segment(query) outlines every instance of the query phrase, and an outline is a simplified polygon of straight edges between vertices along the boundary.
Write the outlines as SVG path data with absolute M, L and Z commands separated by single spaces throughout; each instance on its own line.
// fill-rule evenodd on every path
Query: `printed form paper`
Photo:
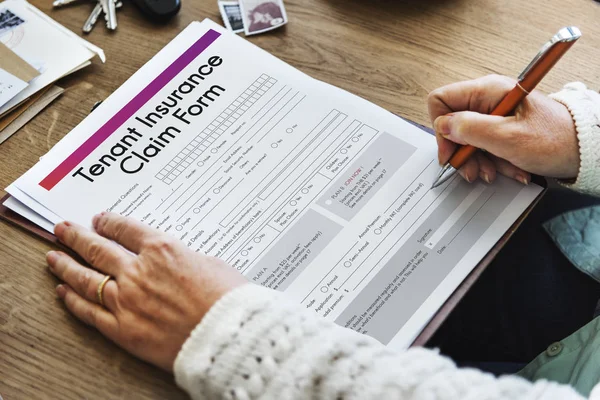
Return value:
M 9 101 L 25 88 L 29 85 L 25 82 L 1 68 L 0 69 L 0 107 L 5 104 Z
M 131 216 L 178 238 L 195 251 L 222 258 L 256 284 L 286 292 L 306 308 L 351 329 L 371 335 L 383 343 L 399 349 L 408 346 L 440 306 L 542 190 L 536 185 L 525 186 L 501 176 L 495 184 L 467 183 L 458 177 L 435 189 L 429 188 L 439 168 L 436 160 L 437 148 L 432 136 L 375 105 L 335 87 L 313 79 L 208 20 L 192 24 L 61 141 L 9 190 L 22 204 L 16 206 L 32 209 L 53 224 L 65 218 L 90 227 L 92 216 L 104 210 Z

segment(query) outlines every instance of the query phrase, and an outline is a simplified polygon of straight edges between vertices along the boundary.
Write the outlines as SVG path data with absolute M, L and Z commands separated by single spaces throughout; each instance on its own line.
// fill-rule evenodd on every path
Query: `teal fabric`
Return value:
M 549 345 L 547 350 L 541 354 L 516 375 L 518 375 L 533 382 L 539 379 L 543 379 L 573 386 L 581 395 L 588 397 L 592 389 L 600 380 L 600 337 L 599 333 L 600 325 L 600 316 L 564 340 Z
M 541 354 L 517 374 L 533 382 L 539 379 L 544 379 L 571 385 L 584 396 L 588 396 L 593 387 L 600 382 L 600 316 L 564 340 L 550 345 L 546 351 Z M 600 206 L 595 206 L 565 213 L 545 223 L 544 227 L 552 239 L 573 265 L 600 283 Z
M 573 211 L 558 216 L 544 224 L 544 227 L 553 240 L 565 255 L 576 267 L 596 280 L 600 282 L 600 206 L 595 206 Z

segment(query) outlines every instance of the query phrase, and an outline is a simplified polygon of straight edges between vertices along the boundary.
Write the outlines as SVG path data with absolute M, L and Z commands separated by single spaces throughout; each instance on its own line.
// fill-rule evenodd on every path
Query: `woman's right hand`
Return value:
M 450 159 L 458 144 L 470 144 L 487 152 L 477 152 L 460 170 L 461 175 L 468 181 L 474 181 L 478 176 L 490 183 L 496 178 L 497 172 L 526 184 L 531 180 L 530 173 L 551 177 L 567 179 L 576 178 L 579 170 L 579 146 L 575 127 L 571 114 L 564 105 L 551 99 L 537 91 L 533 91 L 516 109 L 513 116 L 502 117 L 488 115 L 502 99 L 515 85 L 516 81 L 503 76 L 491 75 L 479 79 L 451 84 L 437 89 L 430 93 L 428 100 L 429 112 L 436 134 L 439 149 L 438 154 L 440 164 L 444 164 Z

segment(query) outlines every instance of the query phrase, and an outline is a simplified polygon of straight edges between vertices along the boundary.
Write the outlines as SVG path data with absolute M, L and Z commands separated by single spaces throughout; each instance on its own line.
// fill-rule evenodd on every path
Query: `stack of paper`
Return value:
M 0 4 L 0 143 L 7 138 L 60 94 L 62 89 L 52 86 L 55 81 L 90 64 L 90 60 L 97 55 L 104 63 L 105 59 L 103 51 L 99 48 L 82 39 L 47 16 L 24 0 L 7 0 Z

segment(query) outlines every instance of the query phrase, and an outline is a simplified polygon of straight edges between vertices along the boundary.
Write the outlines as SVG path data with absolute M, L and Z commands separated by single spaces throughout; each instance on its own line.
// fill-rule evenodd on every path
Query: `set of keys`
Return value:
M 97 3 L 85 22 L 82 29 L 85 34 L 91 32 L 101 15 L 103 15 L 106 22 L 106 27 L 110 30 L 115 30 L 117 26 L 116 10 L 122 7 L 122 4 L 120 0 L 97 0 Z M 61 7 L 82 1 L 83 0 L 56 0 L 52 3 L 54 7 Z

